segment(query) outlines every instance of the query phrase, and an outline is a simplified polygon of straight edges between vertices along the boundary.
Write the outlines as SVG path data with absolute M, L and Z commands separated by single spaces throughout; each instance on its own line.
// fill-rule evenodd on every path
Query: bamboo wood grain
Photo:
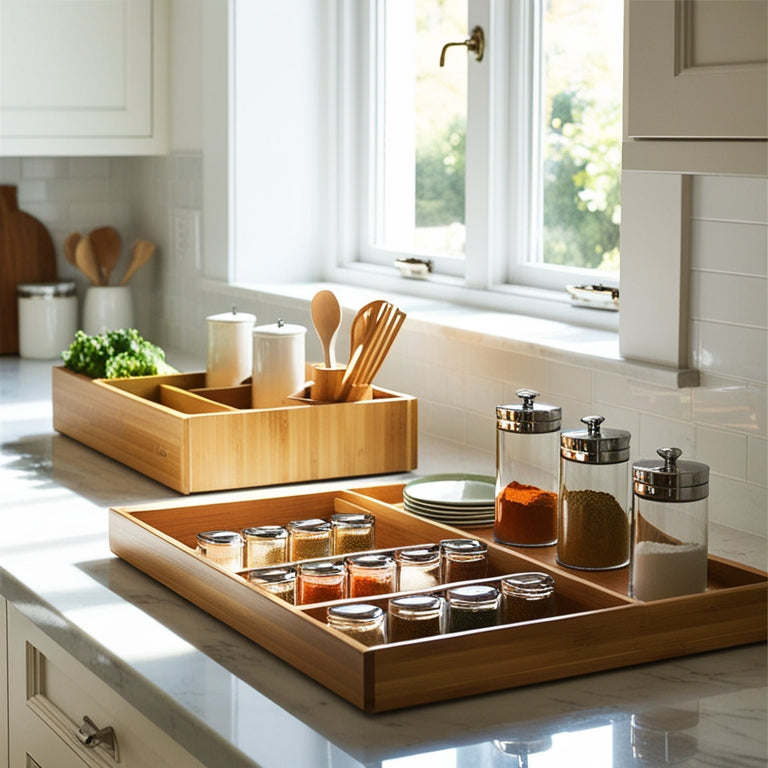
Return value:
M 188 499 L 110 511 L 110 547 L 120 556 L 365 711 L 377 712 L 748 643 L 766 640 L 767 573 L 716 558 L 712 566 L 727 585 L 701 594 L 647 603 L 638 602 L 583 577 L 559 568 L 553 569 L 558 588 L 570 594 L 574 603 L 562 605 L 554 618 L 368 648 L 324 627 L 325 605 L 293 607 L 261 593 L 237 575 L 225 571 L 193 552 L 195 532 L 210 526 L 235 528 L 246 523 L 283 522 L 301 517 L 330 515 L 336 509 L 362 509 L 376 513 L 377 545 L 406 545 L 435 539 L 455 529 L 411 516 L 367 493 L 394 500 L 404 485 L 389 484 L 365 489 L 281 494 L 268 498 L 210 501 L 197 504 Z M 493 565 L 514 572 L 538 561 L 511 549 L 489 543 Z M 382 607 L 387 597 L 376 597 Z
M 189 414 L 204 413 L 217 413 L 238 411 L 235 407 L 220 403 L 202 396 L 171 385 L 162 384 L 159 388 L 159 400 L 161 404 L 180 412 Z

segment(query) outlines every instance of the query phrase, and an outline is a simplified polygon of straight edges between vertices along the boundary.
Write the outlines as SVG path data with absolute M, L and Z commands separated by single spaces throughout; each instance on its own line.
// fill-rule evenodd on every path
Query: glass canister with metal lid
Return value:
M 658 448 L 657 453 L 661 459 L 638 460 L 632 467 L 632 555 L 630 569 L 630 596 L 646 601 L 703 592 L 707 585 L 708 534 L 708 495 L 709 465 L 694 461 L 680 460 L 682 452 L 679 448 Z
M 240 533 L 236 531 L 222 530 L 199 532 L 196 537 L 196 551 L 213 562 L 229 570 L 236 571 L 243 568 L 243 560 L 244 542 Z
M 497 406 L 496 475 L 494 538 L 499 543 L 516 546 L 546 546 L 555 544 L 557 535 L 558 442 L 561 423 L 561 407 L 534 402 L 539 393 L 533 390 L 521 389 L 516 394 L 523 401 L 519 404 Z
M 606 570 L 624 567 L 628 564 L 630 553 L 630 519 L 628 507 L 629 488 L 628 465 L 630 442 L 630 434 L 627 430 L 602 428 L 603 416 L 588 416 L 581 419 L 587 429 L 562 432 L 560 438 L 560 476 L 558 506 L 558 529 L 557 562 L 567 567 L 586 570 Z

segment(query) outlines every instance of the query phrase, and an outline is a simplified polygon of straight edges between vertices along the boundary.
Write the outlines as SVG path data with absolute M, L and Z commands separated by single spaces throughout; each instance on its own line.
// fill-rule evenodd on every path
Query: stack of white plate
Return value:
M 492 525 L 494 521 L 495 478 L 491 476 L 468 474 L 439 474 L 419 478 L 408 483 L 403 490 L 404 509 L 411 513 L 456 527 L 475 527 Z

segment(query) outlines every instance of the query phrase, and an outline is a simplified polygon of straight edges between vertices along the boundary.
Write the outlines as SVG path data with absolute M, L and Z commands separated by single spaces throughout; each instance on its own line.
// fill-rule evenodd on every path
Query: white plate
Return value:
M 452 507 L 481 506 L 495 503 L 495 478 L 491 476 L 464 474 L 441 474 L 419 478 L 408 483 L 403 490 L 404 497 L 414 501 L 442 507 Z

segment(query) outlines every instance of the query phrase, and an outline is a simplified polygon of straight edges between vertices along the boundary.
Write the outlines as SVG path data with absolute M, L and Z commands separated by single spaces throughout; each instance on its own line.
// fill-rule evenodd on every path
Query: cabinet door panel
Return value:
M 152 52 L 151 47 L 152 13 L 150 0 L 2 0 L 2 26 L 0 34 L 0 88 L 3 104 L 3 133 L 5 137 L 117 136 L 148 136 L 151 131 Z
M 768 0 L 628 0 L 628 18 L 627 133 L 630 138 L 728 138 L 761 139 L 768 137 Z

